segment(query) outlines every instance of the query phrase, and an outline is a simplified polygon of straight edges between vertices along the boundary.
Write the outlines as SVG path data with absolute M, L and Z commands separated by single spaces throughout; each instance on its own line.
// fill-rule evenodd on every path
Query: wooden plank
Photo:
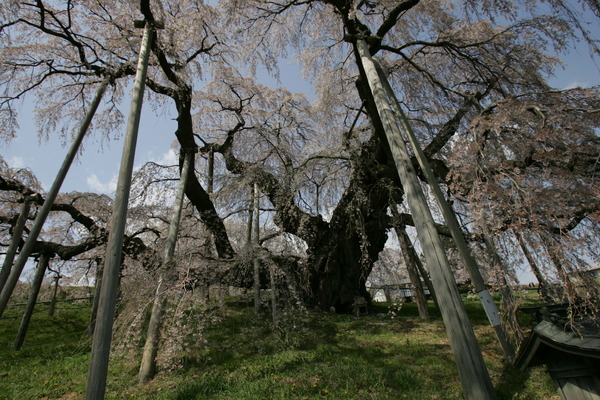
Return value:
M 600 389 L 594 381 L 593 377 L 590 376 L 586 377 L 577 378 L 559 379 L 555 380 L 559 387 L 559 393 L 564 400 L 600 400 Z

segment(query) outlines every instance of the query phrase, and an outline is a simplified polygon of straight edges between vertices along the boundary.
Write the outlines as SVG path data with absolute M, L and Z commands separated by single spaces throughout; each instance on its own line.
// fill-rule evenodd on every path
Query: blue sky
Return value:
M 50 187 L 68 149 L 62 145 L 60 139 L 52 139 L 45 141 L 40 141 L 37 136 L 37 128 L 34 123 L 33 107 L 31 102 L 25 102 L 19 111 L 19 129 L 16 138 L 8 143 L 0 143 L 0 154 L 12 168 L 27 168 L 33 171 L 46 190 Z M 96 137 L 87 137 L 83 144 L 83 149 L 77 157 L 62 186 L 61 192 L 79 191 L 112 194 L 116 187 L 118 170 L 120 163 L 123 143 L 122 139 L 102 142 L 102 147 Z M 150 160 L 164 164 L 173 164 L 177 162 L 177 153 L 172 149 L 175 138 L 176 123 L 173 119 L 176 115 L 173 109 L 158 115 L 148 105 L 144 103 L 136 151 L 135 165 L 139 167 Z M 259 80 L 270 87 L 285 86 L 289 91 L 302 92 L 311 92 L 310 87 L 301 77 L 299 64 L 284 59 L 281 63 L 282 73 L 281 82 L 277 82 L 264 71 L 259 71 Z M 121 112 L 127 117 L 129 113 L 129 104 L 124 102 Z M 119 136 L 124 136 L 125 125 L 122 132 Z

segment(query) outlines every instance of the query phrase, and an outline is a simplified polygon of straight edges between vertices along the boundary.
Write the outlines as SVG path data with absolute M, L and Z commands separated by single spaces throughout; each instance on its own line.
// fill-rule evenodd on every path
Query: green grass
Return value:
M 22 399 L 55 398 L 70 392 L 79 393 L 84 389 L 84 382 L 81 378 L 86 375 L 89 358 L 90 340 L 85 340 L 83 336 L 87 325 L 87 311 L 89 304 L 73 304 L 63 303 L 52 318 L 47 316 L 47 306 L 38 307 L 31 320 L 25 342 L 20 352 L 12 350 L 12 343 L 21 320 L 22 307 L 9 307 L 0 323 L 0 399 Z
M 369 315 L 359 317 L 312 312 L 290 318 L 289 326 L 296 325 L 295 329 L 273 331 L 265 322 L 254 320 L 251 304 L 230 301 L 225 308 L 216 311 L 220 321 L 208 327 L 205 333 L 208 345 L 199 346 L 192 354 L 183 355 L 183 368 L 173 372 L 162 371 L 146 386 L 137 385 L 137 367 L 130 357 L 114 356 L 109 369 L 107 399 L 253 399 L 460 399 L 462 391 L 439 312 L 430 304 L 431 321 L 425 323 L 419 319 L 415 304 L 404 303 L 399 317 L 392 319 L 378 315 L 386 312 L 386 305 L 381 305 Z M 78 399 L 83 397 L 89 359 L 90 340 L 85 335 L 89 304 L 63 304 L 52 319 L 46 316 L 46 308 L 42 305 L 35 314 L 23 349 L 17 353 L 10 347 L 20 320 L 19 309 L 10 307 L 0 324 L 0 399 Z M 505 363 L 493 333 L 480 306 L 475 302 L 466 302 L 467 307 L 499 399 L 559 399 L 553 385 L 543 368 L 522 372 Z

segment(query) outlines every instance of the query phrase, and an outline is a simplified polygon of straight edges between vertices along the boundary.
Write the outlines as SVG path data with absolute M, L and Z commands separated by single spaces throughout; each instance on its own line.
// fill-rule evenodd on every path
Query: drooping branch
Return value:
M 418 4 L 420 0 L 405 0 L 396 6 L 388 15 L 378 29 L 376 33 L 377 37 L 382 38 L 396 25 L 401 14 L 409 10 Z M 373 56 L 377 51 L 372 46 L 370 50 Z
M 80 243 L 69 245 L 49 241 L 37 240 L 33 249 L 33 254 L 38 254 L 41 252 L 48 252 L 56 254 L 63 260 L 69 260 L 81 254 L 105 244 L 108 237 L 108 231 L 103 227 L 99 226 L 93 218 L 83 212 L 73 204 L 56 202 L 51 206 L 51 211 L 58 211 L 67 213 L 74 221 L 82 225 L 90 232 L 90 236 L 85 239 Z M 125 235 L 124 242 L 123 251 L 132 258 L 138 260 L 142 260 L 144 264 L 147 268 L 152 268 L 151 263 L 154 258 L 153 254 L 154 250 L 146 245 L 140 238 L 134 235 Z M 30 197 L 37 205 L 42 205 L 45 199 L 41 194 L 29 188 L 17 180 L 0 176 L 0 191 L 16 191 Z
M 424 154 L 429 158 L 433 157 L 437 153 L 441 150 L 458 131 L 460 124 L 466 115 L 474 106 L 474 102 L 467 98 L 456 112 L 442 127 L 430 142 L 423 150 Z M 482 93 L 475 94 L 476 100 L 480 100 L 483 95 Z
M 106 233 L 104 228 L 98 226 L 92 218 L 83 213 L 73 205 L 64 203 L 54 203 L 51 208 L 52 211 L 62 211 L 68 213 L 74 221 L 78 222 L 94 235 L 98 234 L 103 235 Z M 45 198 L 39 193 L 29 188 L 16 180 L 0 176 L 0 191 L 16 191 L 30 197 L 35 204 L 42 205 L 44 202 Z
M 178 115 L 175 135 L 184 152 L 196 151 L 197 147 L 194 136 L 191 106 L 192 92 L 192 87 L 185 79 L 176 72 L 173 64 L 169 62 L 158 40 L 154 40 L 152 50 L 158 60 L 160 69 L 175 87 L 166 87 L 148 78 L 148 85 L 151 90 L 171 97 L 175 103 Z M 191 173 L 188 179 L 185 191 L 186 196 L 198 210 L 202 221 L 213 234 L 218 255 L 222 258 L 232 258 L 235 253 L 228 237 L 225 227 L 205 189 L 201 185 L 196 175 Z M 148 5 L 148 1 L 142 1 L 142 11 L 148 21 L 155 21 Z M 201 50 L 208 53 L 211 48 L 206 48 Z
M 252 163 L 239 160 L 234 153 L 233 148 L 236 133 L 240 132 L 244 125 L 244 121 L 240 116 L 240 121 L 233 129 L 229 130 L 226 140 L 222 144 L 209 146 L 216 152 L 220 153 L 224 157 L 226 168 L 236 174 L 248 176 L 259 185 L 260 191 L 267 196 L 276 209 L 275 219 L 276 223 L 280 224 L 283 230 L 303 238 L 310 246 L 315 244 L 320 238 L 314 233 L 327 229 L 327 225 L 320 215 L 314 216 L 303 211 L 294 203 L 294 194 L 291 189 L 281 185 L 278 179 L 270 173 Z

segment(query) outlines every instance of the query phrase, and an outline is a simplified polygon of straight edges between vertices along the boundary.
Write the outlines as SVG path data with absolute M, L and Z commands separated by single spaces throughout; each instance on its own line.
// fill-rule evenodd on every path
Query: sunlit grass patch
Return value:
M 365 316 L 339 315 L 314 311 L 298 313 L 293 323 L 297 329 L 286 327 L 273 329 L 267 319 L 255 319 L 251 305 L 236 300 L 214 310 L 216 317 L 203 333 L 206 340 L 185 355 L 182 369 L 169 371 L 163 370 L 148 384 L 142 386 L 137 383 L 138 358 L 133 348 L 133 355 L 115 354 L 111 356 L 106 399 L 150 399 L 154 400 L 219 399 L 241 399 L 458 399 L 462 398 L 462 390 L 453 356 L 441 318 L 430 301 L 431 321 L 421 321 L 414 304 L 406 303 L 397 317 L 392 319 L 377 310 Z M 60 310 L 54 318 L 48 318 L 42 308 L 35 313 L 25 345 L 19 353 L 9 348 L 20 321 L 19 310 L 11 308 L 0 324 L 0 399 L 78 399 L 84 396 L 91 340 L 85 334 L 90 307 L 89 303 Z M 541 400 L 557 398 L 552 382 L 542 367 L 523 372 L 507 364 L 479 306 L 475 303 L 466 308 L 473 315 L 474 329 L 499 398 Z

